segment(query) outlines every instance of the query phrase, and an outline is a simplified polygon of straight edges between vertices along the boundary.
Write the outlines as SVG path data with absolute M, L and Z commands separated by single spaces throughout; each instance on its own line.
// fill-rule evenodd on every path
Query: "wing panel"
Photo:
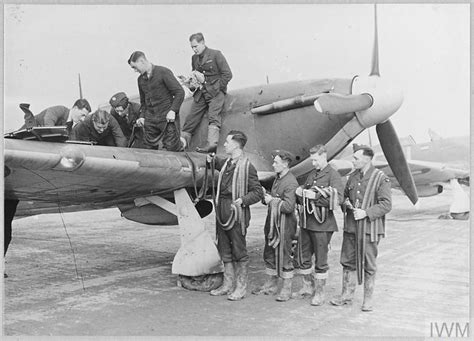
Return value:
M 81 204 L 128 200 L 146 195 L 167 193 L 177 188 L 193 186 L 192 178 L 192 170 L 189 159 L 195 164 L 198 184 L 204 178 L 205 164 L 205 155 L 194 153 L 185 154 L 181 153 L 83 145 L 76 145 L 31 141 L 11 140 L 5 139 L 5 166 L 9 169 L 5 173 L 5 197 L 14 199 L 73 204 Z

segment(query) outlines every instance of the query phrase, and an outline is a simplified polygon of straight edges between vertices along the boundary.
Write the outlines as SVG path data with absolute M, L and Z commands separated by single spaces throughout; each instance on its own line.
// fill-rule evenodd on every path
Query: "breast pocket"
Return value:
M 202 70 L 206 72 L 204 73 L 211 73 L 215 72 L 216 68 L 216 66 L 214 64 L 213 60 L 208 60 L 201 66 Z

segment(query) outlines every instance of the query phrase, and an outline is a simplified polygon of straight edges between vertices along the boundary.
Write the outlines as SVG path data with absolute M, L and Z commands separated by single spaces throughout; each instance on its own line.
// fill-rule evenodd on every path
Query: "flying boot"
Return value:
M 225 295 L 229 293 L 231 290 L 233 286 L 234 278 L 234 267 L 232 262 L 226 262 L 228 263 L 224 263 L 224 277 L 222 285 L 218 288 L 211 291 L 210 290 L 210 295 L 215 296 Z
M 216 152 L 220 134 L 220 128 L 214 125 L 209 125 L 208 128 L 208 137 L 206 146 L 202 147 L 198 147 L 197 146 L 196 151 L 202 153 L 211 153 Z
M 291 297 L 292 286 L 292 282 L 293 278 L 292 277 L 290 278 L 283 278 L 283 282 L 282 287 L 277 297 L 276 296 L 276 301 L 283 302 L 288 301 Z
M 248 261 L 241 262 L 236 262 L 236 274 L 237 272 L 236 285 L 235 290 L 228 296 L 228 300 L 235 301 L 241 300 L 245 297 L 247 289 L 248 281 Z
M 343 275 L 342 280 L 343 278 L 342 294 L 332 299 L 330 302 L 333 305 L 339 306 L 352 304 L 354 294 L 356 285 L 356 271 L 351 271 L 343 268 Z
M 292 295 L 293 298 L 302 298 L 310 296 L 312 296 L 314 291 L 313 284 L 313 275 L 311 274 L 304 274 L 302 278 L 303 285 L 301 289 L 297 292 Z
M 319 306 L 324 304 L 325 295 L 324 294 L 324 288 L 326 284 L 327 273 L 323 274 L 320 274 L 316 273 L 314 277 L 315 283 L 315 293 L 313 299 L 312 297 L 311 305 L 315 306 Z
M 368 312 L 373 310 L 372 301 L 372 299 L 374 288 L 375 275 L 369 275 L 365 272 L 364 287 L 364 297 L 363 304 L 361 310 L 365 312 Z
M 267 274 L 267 277 L 263 285 L 260 286 L 256 288 L 251 293 L 257 295 L 262 294 L 268 295 L 271 294 L 275 294 L 277 290 L 277 287 L 278 277 L 274 275 Z

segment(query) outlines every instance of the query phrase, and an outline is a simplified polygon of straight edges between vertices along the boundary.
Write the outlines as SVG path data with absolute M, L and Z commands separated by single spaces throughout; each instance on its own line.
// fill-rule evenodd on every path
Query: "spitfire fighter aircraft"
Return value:
M 34 140 L 21 139 L 29 132 L 19 131 L 5 135 L 5 202 L 20 201 L 15 217 L 30 215 L 96 209 L 117 206 L 125 218 L 149 225 L 179 225 L 181 230 L 181 247 L 176 254 L 172 268 L 173 273 L 192 276 L 222 272 L 223 268 L 216 247 L 205 230 L 198 211 L 203 215 L 210 212 L 209 207 L 196 200 L 203 197 L 198 192 L 212 176 L 206 172 L 206 155 L 192 152 L 175 152 L 86 145 L 70 141 L 66 143 L 48 142 L 47 134 L 37 134 Z M 222 126 L 218 152 L 222 154 L 224 138 L 231 129 L 241 130 L 248 135 L 246 154 L 259 172 L 259 178 L 264 186 L 270 186 L 273 179 L 271 151 L 276 148 L 286 149 L 296 155 L 296 162 L 291 171 L 301 180 L 313 169 L 308 157 L 310 148 L 318 144 L 326 144 L 329 159 L 334 157 L 365 129 L 375 125 L 386 158 L 400 186 L 414 204 L 417 200 L 417 193 L 398 138 L 389 119 L 399 108 L 403 100 L 401 92 L 393 88 L 379 75 L 376 12 L 372 68 L 369 76 L 356 76 L 351 79 L 319 79 L 258 86 L 228 92 L 222 114 Z M 190 142 L 190 151 L 205 141 L 208 122 L 204 120 Z M 184 101 L 180 110 L 181 123 L 189 114 L 192 98 Z M 45 129 L 54 136 L 54 128 L 37 128 Z

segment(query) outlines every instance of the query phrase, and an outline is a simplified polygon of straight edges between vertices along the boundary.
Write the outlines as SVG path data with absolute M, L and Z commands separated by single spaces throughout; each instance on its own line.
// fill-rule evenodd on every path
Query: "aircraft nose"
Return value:
M 351 95 L 346 95 L 335 93 L 326 93 L 319 96 L 314 102 L 314 107 L 318 113 L 330 115 L 338 115 L 351 113 L 355 113 L 362 126 L 366 128 L 385 122 L 398 110 L 403 101 L 403 97 L 402 92 L 390 83 L 383 80 L 378 76 L 373 76 L 363 77 L 355 76 L 352 81 Z

